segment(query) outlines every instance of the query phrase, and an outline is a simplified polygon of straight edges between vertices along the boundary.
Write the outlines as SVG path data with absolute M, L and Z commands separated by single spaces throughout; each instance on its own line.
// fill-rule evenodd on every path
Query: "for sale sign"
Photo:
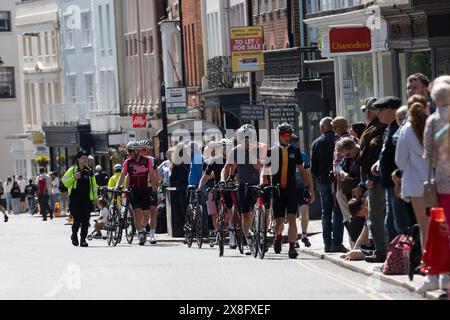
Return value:
M 132 117 L 132 124 L 133 128 L 146 128 L 146 115 L 144 114 L 133 114 Z
M 264 64 L 263 45 L 264 41 L 263 28 L 260 26 L 253 26 L 251 27 L 231 27 L 230 30 L 231 50 L 232 64 L 232 72 L 243 72 L 264 71 Z

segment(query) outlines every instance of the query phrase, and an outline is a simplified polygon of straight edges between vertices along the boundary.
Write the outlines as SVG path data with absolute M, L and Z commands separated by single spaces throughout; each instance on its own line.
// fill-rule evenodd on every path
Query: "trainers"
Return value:
M 274 251 L 276 254 L 280 254 L 282 250 L 282 239 L 276 239 L 274 242 Z
M 80 243 L 80 247 L 88 247 L 88 243 L 84 240 L 83 239 Z
M 375 253 L 371 256 L 365 257 L 365 261 L 369 263 L 384 263 L 386 259 L 386 253 L 373 252 Z
M 139 245 L 141 246 L 145 245 L 146 239 L 146 233 L 144 232 L 140 232 L 138 235 L 139 241 Z
M 235 236 L 234 232 L 230 232 L 229 237 L 229 248 L 231 249 L 235 249 L 237 248 L 236 239 L 235 241 Z
M 446 291 L 448 290 L 448 286 L 450 281 L 450 275 L 448 274 L 441 274 L 439 277 L 439 289 Z
M 326 253 L 330 253 L 331 251 L 331 245 L 325 245 L 324 248 L 324 252 Z
M 5 223 L 8 222 L 9 218 L 7 215 L 5 215 L 4 220 Z
M 151 244 L 156 244 L 157 242 L 156 237 L 155 239 L 155 234 L 152 233 L 149 238 L 150 245 Z
M 244 254 L 247 255 L 251 255 L 252 253 L 252 252 L 249 245 L 245 245 L 244 248 Z
M 439 278 L 436 276 L 432 276 L 426 275 L 428 276 L 425 276 L 424 280 L 421 286 L 416 289 L 416 293 L 421 294 L 426 293 L 424 292 L 438 290 L 439 288 Z
M 298 252 L 294 249 L 290 249 L 288 253 L 289 258 L 292 259 L 296 259 L 298 255 Z
M 310 241 L 309 241 L 308 237 L 303 237 L 301 240 L 304 244 L 306 247 L 310 247 L 311 245 Z
M 72 234 L 71 239 L 72 243 L 74 246 L 78 246 L 79 245 L 78 238 L 76 234 Z

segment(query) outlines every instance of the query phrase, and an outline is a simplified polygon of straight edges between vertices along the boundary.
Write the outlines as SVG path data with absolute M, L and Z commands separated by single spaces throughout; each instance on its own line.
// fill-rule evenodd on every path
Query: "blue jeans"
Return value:
M 322 215 L 323 240 L 325 245 L 337 245 L 342 244 L 344 227 L 342 213 L 339 208 L 337 204 L 335 204 L 334 198 L 332 192 L 332 184 L 319 184 L 319 189 L 321 201 Z
M 12 197 L 10 192 L 9 191 L 6 195 L 6 207 L 5 209 L 10 212 L 12 212 Z
M 408 229 L 412 227 L 414 223 L 411 218 L 407 204 L 403 199 L 400 199 L 395 196 L 394 188 L 388 188 L 387 193 L 392 200 L 393 213 L 394 221 L 394 225 L 395 229 L 398 234 L 408 234 Z
M 27 200 L 30 214 L 34 215 L 35 205 L 35 198 L 33 197 L 27 197 Z

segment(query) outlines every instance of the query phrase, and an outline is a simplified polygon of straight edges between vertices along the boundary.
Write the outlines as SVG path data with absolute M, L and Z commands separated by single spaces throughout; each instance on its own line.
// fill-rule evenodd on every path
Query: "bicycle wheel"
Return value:
M 113 232 L 114 235 L 113 236 L 112 242 L 113 246 L 117 246 L 117 245 L 119 241 L 119 235 L 121 227 L 120 224 L 120 214 L 118 211 L 117 207 L 114 207 L 112 208 L 114 216 L 113 214 L 114 220 L 113 218 L 114 223 Z
M 232 210 L 233 214 L 233 218 L 235 233 L 236 244 L 241 254 L 244 254 L 244 235 L 243 231 L 239 212 L 233 208 Z
M 193 214 L 194 209 L 192 205 L 189 205 L 186 211 L 185 222 L 184 228 L 185 234 L 185 239 L 186 243 L 189 248 L 192 246 L 193 236 L 193 227 L 194 229 L 193 220 Z
M 121 243 L 123 232 L 123 231 L 125 228 L 125 219 L 126 221 L 124 214 L 121 209 L 120 207 L 115 207 L 117 208 L 118 216 L 118 233 L 117 238 L 118 236 L 117 243 Z
M 195 213 L 195 228 L 197 244 L 199 249 L 202 247 L 203 241 L 203 223 L 202 219 L 203 215 L 203 210 L 201 205 L 198 205 L 196 210 Z
M 250 240 L 252 253 L 255 258 L 258 256 L 259 244 L 259 238 L 258 225 L 257 220 L 259 216 L 259 210 L 260 209 L 255 206 L 254 213 L 250 230 L 251 230 Z
M 134 236 L 134 217 L 132 212 L 128 206 L 127 205 L 124 209 L 125 225 L 125 233 L 126 239 L 128 244 L 132 244 Z
M 219 252 L 219 257 L 222 257 L 224 253 L 224 235 L 225 237 L 224 230 L 225 226 L 224 215 L 224 207 L 222 206 L 220 210 L 219 217 L 219 228 L 217 234 L 218 238 Z
M 261 260 L 262 258 L 263 260 L 266 250 L 267 252 L 267 229 L 266 212 L 264 207 L 260 207 L 258 211 L 257 235 L 258 249 L 258 254 Z

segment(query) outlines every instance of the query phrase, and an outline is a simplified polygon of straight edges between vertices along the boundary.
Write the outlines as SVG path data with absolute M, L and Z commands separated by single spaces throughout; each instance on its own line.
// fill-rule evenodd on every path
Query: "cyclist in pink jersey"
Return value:
M 150 201 L 150 221 L 145 221 L 146 227 L 147 236 L 149 237 L 150 244 L 155 244 L 157 243 L 155 235 L 156 234 L 157 218 L 157 207 L 158 203 L 157 198 L 157 189 L 153 189 L 150 185 L 149 193 Z M 139 141 L 141 155 L 149 157 L 152 161 L 153 170 L 151 174 L 155 176 L 153 177 L 159 186 L 159 178 L 157 173 L 156 158 L 150 156 L 150 151 L 151 145 L 150 141 L 146 140 Z
M 130 203 L 133 209 L 135 225 L 135 227 L 138 233 L 139 245 L 144 245 L 146 241 L 146 237 L 145 226 L 150 217 L 149 179 L 152 186 L 157 186 L 157 182 L 154 178 L 152 160 L 149 158 L 140 154 L 140 148 L 139 143 L 135 141 L 130 141 L 127 146 L 129 157 L 125 160 L 120 178 L 116 185 L 117 190 L 122 184 L 125 178 L 127 177 L 127 186 L 131 191 Z

